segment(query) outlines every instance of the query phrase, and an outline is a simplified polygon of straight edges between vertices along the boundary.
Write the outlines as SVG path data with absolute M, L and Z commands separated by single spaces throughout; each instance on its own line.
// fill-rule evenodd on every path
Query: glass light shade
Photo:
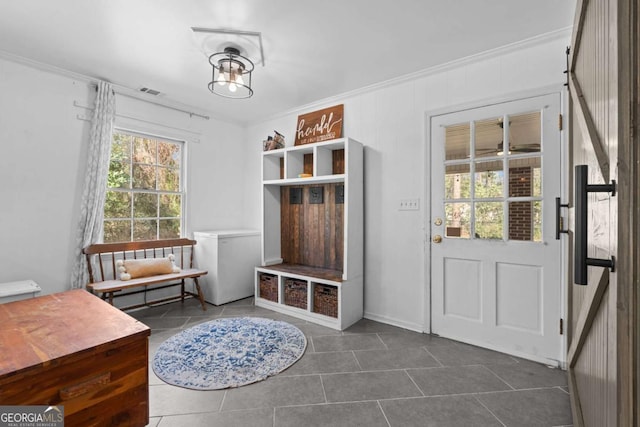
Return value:
M 253 91 L 251 87 L 251 77 L 254 65 L 249 59 L 241 55 L 237 49 L 228 47 L 223 52 L 215 53 L 209 57 L 209 61 L 212 67 L 212 79 L 208 86 L 211 92 L 224 97 L 237 99 L 248 98 L 253 95 Z

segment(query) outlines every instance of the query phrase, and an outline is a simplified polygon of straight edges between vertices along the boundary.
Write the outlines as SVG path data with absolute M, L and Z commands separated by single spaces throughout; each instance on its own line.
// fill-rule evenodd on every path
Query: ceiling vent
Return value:
M 150 95 L 156 96 L 160 94 L 160 91 L 159 91 L 145 87 L 142 88 L 138 90 L 141 92 L 142 92 L 146 93 Z

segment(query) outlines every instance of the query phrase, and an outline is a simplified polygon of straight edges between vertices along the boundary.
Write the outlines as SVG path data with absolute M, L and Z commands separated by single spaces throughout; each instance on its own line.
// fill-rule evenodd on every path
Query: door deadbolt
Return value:
M 441 218 L 437 218 L 434 220 L 434 224 L 437 226 L 443 225 L 442 224 L 443 222 Z
M 441 243 L 442 239 L 442 236 L 440 235 L 435 235 L 432 240 L 435 243 Z

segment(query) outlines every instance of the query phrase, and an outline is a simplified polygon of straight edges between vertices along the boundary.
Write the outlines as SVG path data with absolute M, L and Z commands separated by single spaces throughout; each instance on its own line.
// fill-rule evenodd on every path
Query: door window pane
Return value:
M 503 140 L 502 116 L 475 122 L 475 157 L 482 157 L 495 156 L 499 155 L 500 148 Z
M 513 202 L 509 203 L 509 239 L 514 240 L 531 241 L 533 238 L 533 229 L 532 214 L 533 216 L 532 202 L 528 201 L 522 202 Z
M 503 162 L 496 160 L 497 161 L 481 162 L 475 162 L 475 198 L 494 198 L 503 196 L 504 175 L 503 170 Z
M 475 205 L 475 238 L 484 239 L 503 239 L 503 202 L 477 202 Z
M 445 130 L 445 160 L 466 159 L 470 156 L 470 127 L 469 123 L 463 123 L 461 124 L 447 126 Z
M 528 113 L 508 116 L 509 122 L 509 132 L 510 150 L 511 154 L 533 153 L 541 151 L 541 132 L 540 111 L 536 111 Z
M 458 165 L 450 165 L 446 166 L 445 185 L 445 199 L 453 199 L 470 198 L 470 181 L 469 164 L 460 164 Z
M 533 242 L 542 242 L 542 201 L 534 201 L 533 204 L 533 219 L 532 217 L 533 225 Z
M 445 159 L 444 198 L 446 222 L 445 237 L 532 241 L 542 242 L 542 161 L 541 116 L 540 110 L 523 113 L 491 117 L 467 123 L 460 123 L 445 127 Z
M 540 157 L 532 157 L 534 158 L 513 159 L 509 160 L 509 197 L 542 197 L 541 182 L 541 172 L 540 165 L 541 161 Z
M 542 242 L 542 201 L 522 201 L 520 202 L 509 202 L 509 239 L 514 240 Z
M 445 203 L 445 237 L 470 238 L 470 218 L 471 209 L 469 203 Z

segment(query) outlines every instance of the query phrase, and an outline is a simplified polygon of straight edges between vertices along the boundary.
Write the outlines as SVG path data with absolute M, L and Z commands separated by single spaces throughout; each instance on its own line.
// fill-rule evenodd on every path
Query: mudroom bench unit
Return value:
M 363 317 L 363 145 L 349 137 L 311 144 L 301 145 L 263 152 L 262 160 L 263 220 L 262 265 L 255 268 L 255 305 L 270 309 L 338 330 L 344 330 Z

